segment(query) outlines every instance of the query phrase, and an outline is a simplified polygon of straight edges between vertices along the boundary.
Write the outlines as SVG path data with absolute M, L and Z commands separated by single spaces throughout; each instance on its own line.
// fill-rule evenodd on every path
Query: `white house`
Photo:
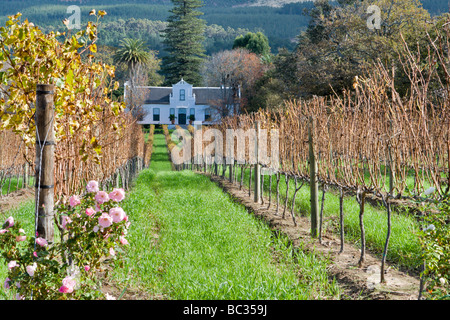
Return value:
M 137 123 L 142 124 L 171 124 L 170 115 L 174 115 L 175 119 L 174 124 L 184 125 L 189 123 L 190 116 L 194 116 L 196 122 L 200 121 L 204 124 L 212 124 L 221 118 L 220 108 L 216 107 L 223 99 L 228 88 L 220 87 L 194 87 L 182 79 L 171 87 L 141 86 L 135 87 L 144 93 L 143 103 L 142 108 L 144 112 L 144 118 Z M 126 81 L 124 91 L 124 100 L 127 101 L 127 97 L 130 93 L 129 85 Z M 232 114 L 239 111 L 232 105 L 227 107 L 229 110 L 228 114 Z M 238 95 L 240 98 L 240 91 Z

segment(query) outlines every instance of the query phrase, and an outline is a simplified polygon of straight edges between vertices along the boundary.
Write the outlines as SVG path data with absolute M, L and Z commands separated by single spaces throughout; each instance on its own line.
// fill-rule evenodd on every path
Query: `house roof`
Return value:
M 222 93 L 221 88 L 217 87 L 195 88 L 194 86 L 193 90 L 193 94 L 195 94 L 196 100 L 196 105 L 208 105 L 212 103 L 212 102 L 216 102 L 220 100 L 222 96 Z
M 148 87 L 144 89 L 150 90 L 149 91 L 146 95 L 145 104 L 169 104 L 170 102 L 170 95 L 172 92 L 172 88 L 170 87 Z
M 141 86 L 142 90 L 147 90 L 144 104 L 170 104 L 170 96 L 172 92 L 172 87 L 142 87 Z M 195 105 L 208 105 L 216 101 L 220 100 L 222 96 L 222 92 L 220 87 L 193 87 L 193 94 L 195 94 L 196 101 Z

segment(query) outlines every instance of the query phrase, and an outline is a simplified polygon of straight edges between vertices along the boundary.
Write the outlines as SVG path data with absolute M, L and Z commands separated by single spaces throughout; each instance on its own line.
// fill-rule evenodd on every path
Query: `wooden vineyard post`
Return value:
M 53 225 L 54 214 L 53 210 L 54 206 L 54 157 L 55 143 L 54 120 L 54 105 L 53 101 L 54 85 L 38 84 L 36 92 L 36 111 L 35 115 L 36 131 L 36 151 L 35 202 L 37 217 L 37 232 L 39 236 L 44 238 L 49 242 L 53 242 L 54 238 L 54 223 Z
M 387 164 L 389 168 L 389 191 L 388 193 L 392 196 L 394 196 L 395 179 L 394 166 L 392 159 L 391 148 L 391 140 L 393 136 L 393 133 L 392 120 L 389 120 L 389 135 L 390 141 L 388 142 L 387 155 Z
M 318 168 L 314 150 L 314 121 L 311 115 L 309 119 L 310 123 L 308 132 L 309 138 L 309 154 L 310 176 L 310 184 L 311 218 L 311 237 L 317 237 L 319 232 L 318 228 L 319 226 L 319 215 L 318 192 L 318 187 L 317 174 Z
M 29 179 L 28 177 L 29 173 L 28 163 L 27 161 L 28 149 L 25 145 L 25 162 L 23 166 L 23 187 L 26 188 L 28 187 Z
M 255 148 L 256 162 L 255 166 L 254 183 L 254 202 L 258 202 L 260 201 L 261 193 L 260 180 L 261 182 L 261 168 L 259 162 L 259 142 L 260 126 L 260 122 L 256 120 L 255 125 L 256 132 L 255 141 Z

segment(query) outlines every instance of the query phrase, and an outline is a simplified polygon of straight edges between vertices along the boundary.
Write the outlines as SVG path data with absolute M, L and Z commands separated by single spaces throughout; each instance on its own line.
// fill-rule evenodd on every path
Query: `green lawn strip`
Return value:
M 8 193 L 8 188 L 10 193 L 14 192 L 23 188 L 23 177 L 13 177 L 10 179 L 6 179 L 1 187 L 1 194 L 3 195 L 7 195 Z M 34 185 L 34 177 L 30 177 L 29 180 L 30 178 L 28 185 L 30 186 Z
M 155 134 L 154 154 L 152 158 L 151 167 L 140 174 L 124 205 L 132 223 L 128 237 L 130 245 L 124 264 L 124 268 L 116 270 L 117 278 L 132 285 L 138 285 L 154 295 L 162 295 L 169 299 L 314 299 L 339 298 L 339 290 L 335 282 L 329 280 L 326 271 L 327 263 L 324 259 L 294 251 L 283 237 L 276 237 L 266 225 L 248 214 L 244 207 L 237 204 L 217 186 L 206 177 L 189 171 L 175 172 L 170 170 L 164 138 L 161 134 Z M 154 237 L 157 230 L 158 238 Z
M 392 213 L 392 227 L 387 259 L 404 267 L 415 269 L 419 268 L 421 264 L 420 253 L 420 245 L 416 233 L 419 229 L 418 224 L 413 217 L 403 213 Z M 366 243 L 367 247 L 375 253 L 381 255 L 385 242 L 387 230 L 387 214 L 384 207 L 376 207 L 366 203 L 365 207 L 364 220 Z M 346 240 L 349 240 L 360 246 L 359 206 L 355 197 L 344 197 L 344 228 L 346 235 Z M 324 233 L 329 227 L 334 226 L 334 230 L 338 230 L 339 210 L 339 195 L 330 189 L 325 195 L 324 212 L 324 218 L 328 218 L 323 227 Z M 295 205 L 295 215 L 300 214 L 306 216 L 310 216 L 310 188 L 308 183 L 305 183 L 296 196 Z M 286 211 L 286 218 L 291 219 L 290 215 L 295 187 L 294 179 L 291 179 L 289 184 L 288 201 L 288 208 Z M 280 206 L 284 205 L 286 197 L 286 183 L 283 175 L 280 180 Z M 276 208 L 276 176 L 272 177 L 272 207 Z M 269 176 L 264 176 L 264 194 L 268 197 L 269 187 Z M 244 170 L 244 184 L 248 189 L 249 169 Z M 322 190 L 319 190 L 319 205 L 321 205 L 322 194 Z M 239 168 L 236 172 L 240 181 L 241 172 Z M 225 177 L 228 178 L 228 170 Z M 221 169 L 218 174 L 222 174 Z M 252 189 L 254 188 L 252 179 Z M 282 210 L 280 207 L 280 215 Z

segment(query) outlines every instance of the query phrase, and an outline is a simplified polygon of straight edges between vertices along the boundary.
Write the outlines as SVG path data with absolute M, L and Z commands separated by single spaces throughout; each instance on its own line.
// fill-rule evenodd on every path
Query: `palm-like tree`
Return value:
M 132 86 L 136 76 L 139 72 L 141 66 L 144 66 L 150 63 L 152 56 L 148 50 L 146 45 L 144 41 L 139 39 L 135 39 L 125 38 L 120 42 L 120 48 L 116 52 L 113 57 L 115 63 L 122 63 L 126 65 L 129 72 L 131 84 Z
M 121 41 L 120 47 L 113 56 L 114 63 L 119 64 L 125 64 L 129 72 L 129 94 L 127 98 L 127 104 L 132 114 L 137 120 L 142 120 L 146 114 L 142 108 L 143 99 L 145 98 L 145 93 L 138 90 L 136 90 L 136 85 L 140 83 L 144 84 L 147 80 L 147 76 L 145 72 L 141 72 L 141 67 L 149 65 L 151 62 L 153 57 L 143 41 L 139 39 L 134 39 L 126 38 Z

